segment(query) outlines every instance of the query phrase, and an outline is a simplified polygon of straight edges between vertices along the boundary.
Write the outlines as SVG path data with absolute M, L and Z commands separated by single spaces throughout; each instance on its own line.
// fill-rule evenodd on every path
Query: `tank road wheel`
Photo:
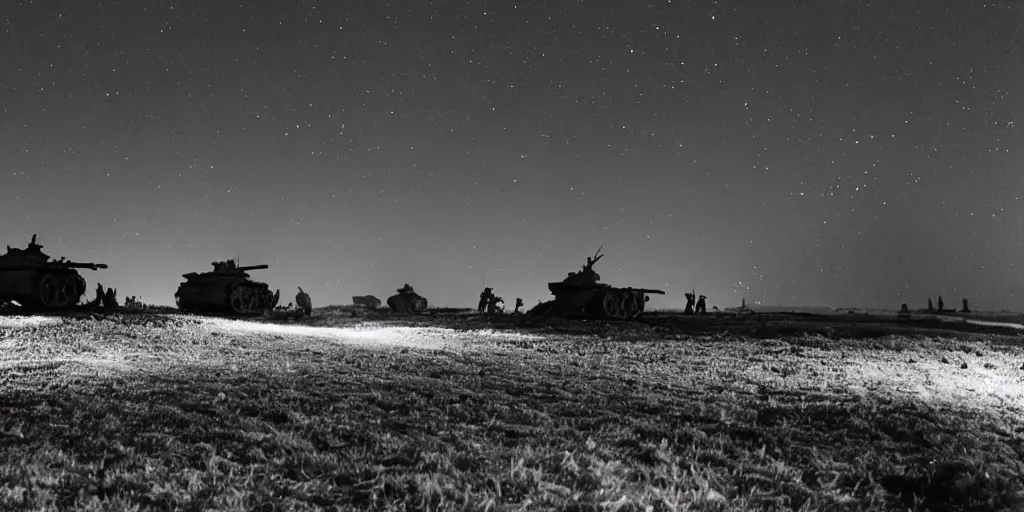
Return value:
M 81 275 L 76 273 L 74 276 L 74 280 L 76 284 L 76 291 L 74 296 L 77 298 L 81 298 L 87 291 L 87 284 L 85 280 Z M 77 299 L 73 301 L 77 304 L 78 300 Z
M 636 301 L 635 295 L 630 292 L 627 292 L 623 294 L 620 304 L 623 319 L 633 319 L 639 314 L 639 307 Z
M 54 308 L 59 307 L 59 296 L 60 284 L 59 280 L 55 275 L 47 273 L 43 277 L 40 282 L 39 289 L 39 298 L 42 305 L 47 308 Z
M 76 304 L 79 296 L 78 289 L 78 284 L 74 276 L 62 276 L 60 280 L 61 285 L 60 290 L 61 303 L 60 307 L 68 307 Z
M 244 314 L 248 312 L 248 302 L 244 288 L 239 287 L 234 289 L 231 293 L 230 302 L 231 309 L 236 313 L 240 314 Z
M 261 303 L 262 303 L 259 291 L 258 289 L 248 289 L 247 294 L 249 298 L 249 312 L 256 312 L 262 310 Z
M 259 306 L 258 302 L 258 298 L 255 290 L 250 288 L 246 288 L 245 295 L 247 299 L 247 311 L 251 313 L 257 311 Z
M 618 305 L 618 301 L 614 293 L 606 292 L 602 299 L 602 312 L 605 317 L 614 318 L 617 316 Z

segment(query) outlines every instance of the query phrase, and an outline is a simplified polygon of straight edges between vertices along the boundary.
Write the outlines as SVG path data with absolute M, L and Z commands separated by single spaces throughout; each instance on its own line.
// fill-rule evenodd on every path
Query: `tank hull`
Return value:
M 415 313 L 425 311 L 429 305 L 426 298 L 414 293 L 407 293 L 403 294 L 397 294 L 392 296 L 387 299 L 388 306 L 394 311 L 400 313 Z
M 547 284 L 549 289 L 555 297 L 552 301 L 542 304 L 530 311 L 532 314 L 579 318 L 608 319 L 626 320 L 639 318 L 644 312 L 646 303 L 649 299 L 646 293 L 659 291 L 628 288 L 618 288 L 606 285 L 590 286 L 574 286 L 559 282 Z
M 86 291 L 86 283 L 83 277 L 75 271 L 70 269 L 24 269 L 12 270 L 0 268 L 0 300 L 9 301 L 14 301 L 25 307 L 48 309 L 60 309 L 76 306 Z
M 175 294 L 176 304 L 181 311 L 220 314 L 234 314 L 241 315 L 258 314 L 276 307 L 279 296 L 271 292 L 265 284 L 253 282 L 238 283 L 226 282 L 228 283 L 195 284 L 186 282 L 179 285 L 178 289 Z

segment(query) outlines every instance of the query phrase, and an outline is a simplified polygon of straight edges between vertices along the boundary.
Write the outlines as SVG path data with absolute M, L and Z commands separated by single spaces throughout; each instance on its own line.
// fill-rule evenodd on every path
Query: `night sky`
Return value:
M 84 273 L 91 293 L 97 281 L 150 303 L 171 304 L 182 273 L 211 269 L 210 261 L 240 257 L 242 264 L 270 264 L 252 276 L 280 289 L 286 304 L 302 285 L 316 305 L 350 303 L 352 295 L 374 294 L 383 300 L 406 282 L 436 305 L 474 307 L 485 280 L 512 307 L 520 296 L 529 307 L 550 296 L 545 283 L 563 279 L 603 244 L 606 255 L 595 268 L 610 285 L 663 288 L 650 307 L 682 307 L 691 287 L 720 307 L 763 301 L 779 305 L 897 308 L 904 300 L 916 309 L 941 293 L 948 307 L 969 296 L 975 309 L 1020 309 L 1024 302 L 1024 164 L 1022 33 L 1024 9 L 1020 0 L 648 1 L 329 1 L 306 0 L 102 2 L 1 0 L 0 28 L 0 244 L 23 247 L 34 232 L 51 256 L 106 263 L 111 269 Z

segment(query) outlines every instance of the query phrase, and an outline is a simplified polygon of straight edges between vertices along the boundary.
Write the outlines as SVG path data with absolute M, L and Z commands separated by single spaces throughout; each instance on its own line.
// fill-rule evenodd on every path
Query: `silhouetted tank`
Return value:
M 534 315 L 612 319 L 633 319 L 641 316 L 649 299 L 648 294 L 665 294 L 661 290 L 638 288 L 620 288 L 599 282 L 601 277 L 593 270 L 593 266 L 602 256 L 599 249 L 593 258 L 588 257 L 586 265 L 578 272 L 571 272 L 563 281 L 548 283 L 548 289 L 555 296 L 554 300 L 539 304 L 530 310 L 529 314 Z
M 398 294 L 392 296 L 387 299 L 387 304 L 393 311 L 401 313 L 413 313 L 425 311 L 429 305 L 427 299 L 416 293 L 410 285 L 406 284 L 402 288 L 398 289 Z
M 59 310 L 76 306 L 86 291 L 86 281 L 76 270 L 81 269 L 95 270 L 108 267 L 104 264 L 70 262 L 62 258 L 58 260 L 53 260 L 41 250 L 43 246 L 37 243 L 34 234 L 26 249 L 12 248 L 8 245 L 6 253 L 0 256 L 0 301 L 14 301 L 25 307 L 52 310 Z
M 212 262 L 213 271 L 183 274 L 186 281 L 180 284 L 175 294 L 175 300 L 179 309 L 186 311 L 245 315 L 264 312 L 276 306 L 280 296 L 279 291 L 271 293 L 268 284 L 251 280 L 247 272 L 251 270 L 268 269 L 270 265 L 259 265 L 240 267 L 232 260 Z

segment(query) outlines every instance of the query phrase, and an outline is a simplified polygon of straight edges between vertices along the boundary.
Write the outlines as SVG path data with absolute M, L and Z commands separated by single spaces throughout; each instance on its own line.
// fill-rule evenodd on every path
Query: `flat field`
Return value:
M 0 510 L 863 510 L 1019 510 L 1024 508 L 1024 340 L 1012 314 L 994 318 L 875 315 L 711 315 L 699 318 L 660 313 L 634 323 L 484 317 L 455 310 L 410 318 L 326 308 L 305 319 L 244 321 L 139 312 L 62 316 L 0 316 Z

